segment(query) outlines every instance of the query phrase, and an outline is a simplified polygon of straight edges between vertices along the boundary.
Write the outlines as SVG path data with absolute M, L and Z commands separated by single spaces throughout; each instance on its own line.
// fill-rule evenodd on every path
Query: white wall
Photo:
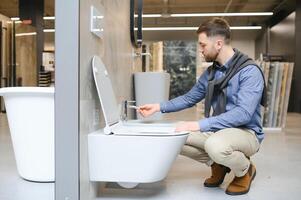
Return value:
M 235 49 L 236 48 L 242 52 L 248 55 L 250 58 L 255 59 L 255 40 L 252 40 L 247 39 L 243 40 L 234 40 L 232 41 L 232 45 Z

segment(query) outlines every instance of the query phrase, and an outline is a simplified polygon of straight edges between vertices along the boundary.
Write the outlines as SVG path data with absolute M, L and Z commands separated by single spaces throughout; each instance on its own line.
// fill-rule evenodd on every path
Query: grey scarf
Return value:
M 227 86 L 230 79 L 243 68 L 249 65 L 253 65 L 259 68 L 264 80 L 264 76 L 262 71 L 254 61 L 246 55 L 242 53 L 236 49 L 233 49 L 235 53 L 231 59 L 227 70 L 225 76 L 219 79 L 214 79 L 217 68 L 221 66 L 216 62 L 211 66 L 207 69 L 209 74 L 208 81 L 208 85 L 206 94 L 205 99 L 205 116 L 207 119 L 210 115 L 210 111 L 213 97 L 217 97 L 217 104 L 213 112 L 213 116 L 216 116 L 220 114 L 225 112 L 226 108 L 227 100 Z M 261 105 L 264 106 L 266 105 L 266 87 L 264 81 L 264 88 L 261 101 Z

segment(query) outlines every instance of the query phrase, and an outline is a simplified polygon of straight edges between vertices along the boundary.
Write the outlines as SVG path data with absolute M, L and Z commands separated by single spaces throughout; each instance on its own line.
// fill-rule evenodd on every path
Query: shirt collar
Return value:
M 233 60 L 234 54 L 226 61 L 226 63 L 225 64 L 221 66 L 220 64 L 217 68 L 217 70 L 223 71 L 226 71 L 229 67 L 231 61 Z

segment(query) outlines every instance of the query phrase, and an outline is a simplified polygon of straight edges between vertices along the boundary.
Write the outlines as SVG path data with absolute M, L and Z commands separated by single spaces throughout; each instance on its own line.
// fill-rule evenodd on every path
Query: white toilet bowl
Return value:
M 118 106 L 108 74 L 104 65 L 99 57 L 94 56 L 92 63 L 94 77 L 106 124 L 106 128 L 93 132 L 88 135 L 88 147 L 89 159 L 90 181 L 118 182 L 121 186 L 130 188 L 135 186 L 139 183 L 147 183 L 159 181 L 165 178 L 168 172 L 185 142 L 189 132 L 175 132 L 175 123 L 157 123 L 153 122 L 145 123 L 142 121 L 120 122 L 119 117 Z
M 106 135 L 100 130 L 88 135 L 90 166 L 90 177 L 92 181 L 103 181 L 145 183 L 160 181 L 165 178 L 173 162 L 176 158 L 187 137 L 186 133 L 164 132 L 153 134 L 140 132 L 129 132 L 125 135 L 119 134 Z M 147 131 L 151 131 L 150 127 Z

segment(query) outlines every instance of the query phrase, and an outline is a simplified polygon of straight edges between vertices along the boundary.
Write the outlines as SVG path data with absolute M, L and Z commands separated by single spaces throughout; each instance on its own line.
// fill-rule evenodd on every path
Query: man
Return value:
M 224 19 L 218 18 L 214 18 L 200 25 L 197 31 L 200 52 L 204 57 L 207 62 L 213 62 L 213 65 L 208 68 L 199 78 L 197 82 L 190 91 L 183 95 L 169 101 L 158 104 L 147 104 L 139 107 L 138 111 L 142 116 L 147 117 L 156 112 L 168 113 L 177 111 L 191 107 L 203 99 L 205 99 L 205 118 L 198 121 L 185 122 L 177 125 L 176 131 L 189 131 L 191 132 L 182 150 L 181 154 L 211 166 L 211 170 L 212 176 L 204 181 L 204 187 L 218 187 L 223 181 L 226 174 L 233 170 L 235 177 L 226 189 L 226 193 L 230 195 L 238 195 L 248 193 L 251 183 L 255 176 L 256 172 L 255 166 L 250 161 L 250 157 L 258 151 L 264 136 L 262 130 L 261 121 L 260 106 L 264 104 L 265 83 L 262 72 L 252 59 L 237 50 L 232 48 L 230 44 L 230 28 L 228 24 Z M 210 111 L 212 106 L 213 112 Z

